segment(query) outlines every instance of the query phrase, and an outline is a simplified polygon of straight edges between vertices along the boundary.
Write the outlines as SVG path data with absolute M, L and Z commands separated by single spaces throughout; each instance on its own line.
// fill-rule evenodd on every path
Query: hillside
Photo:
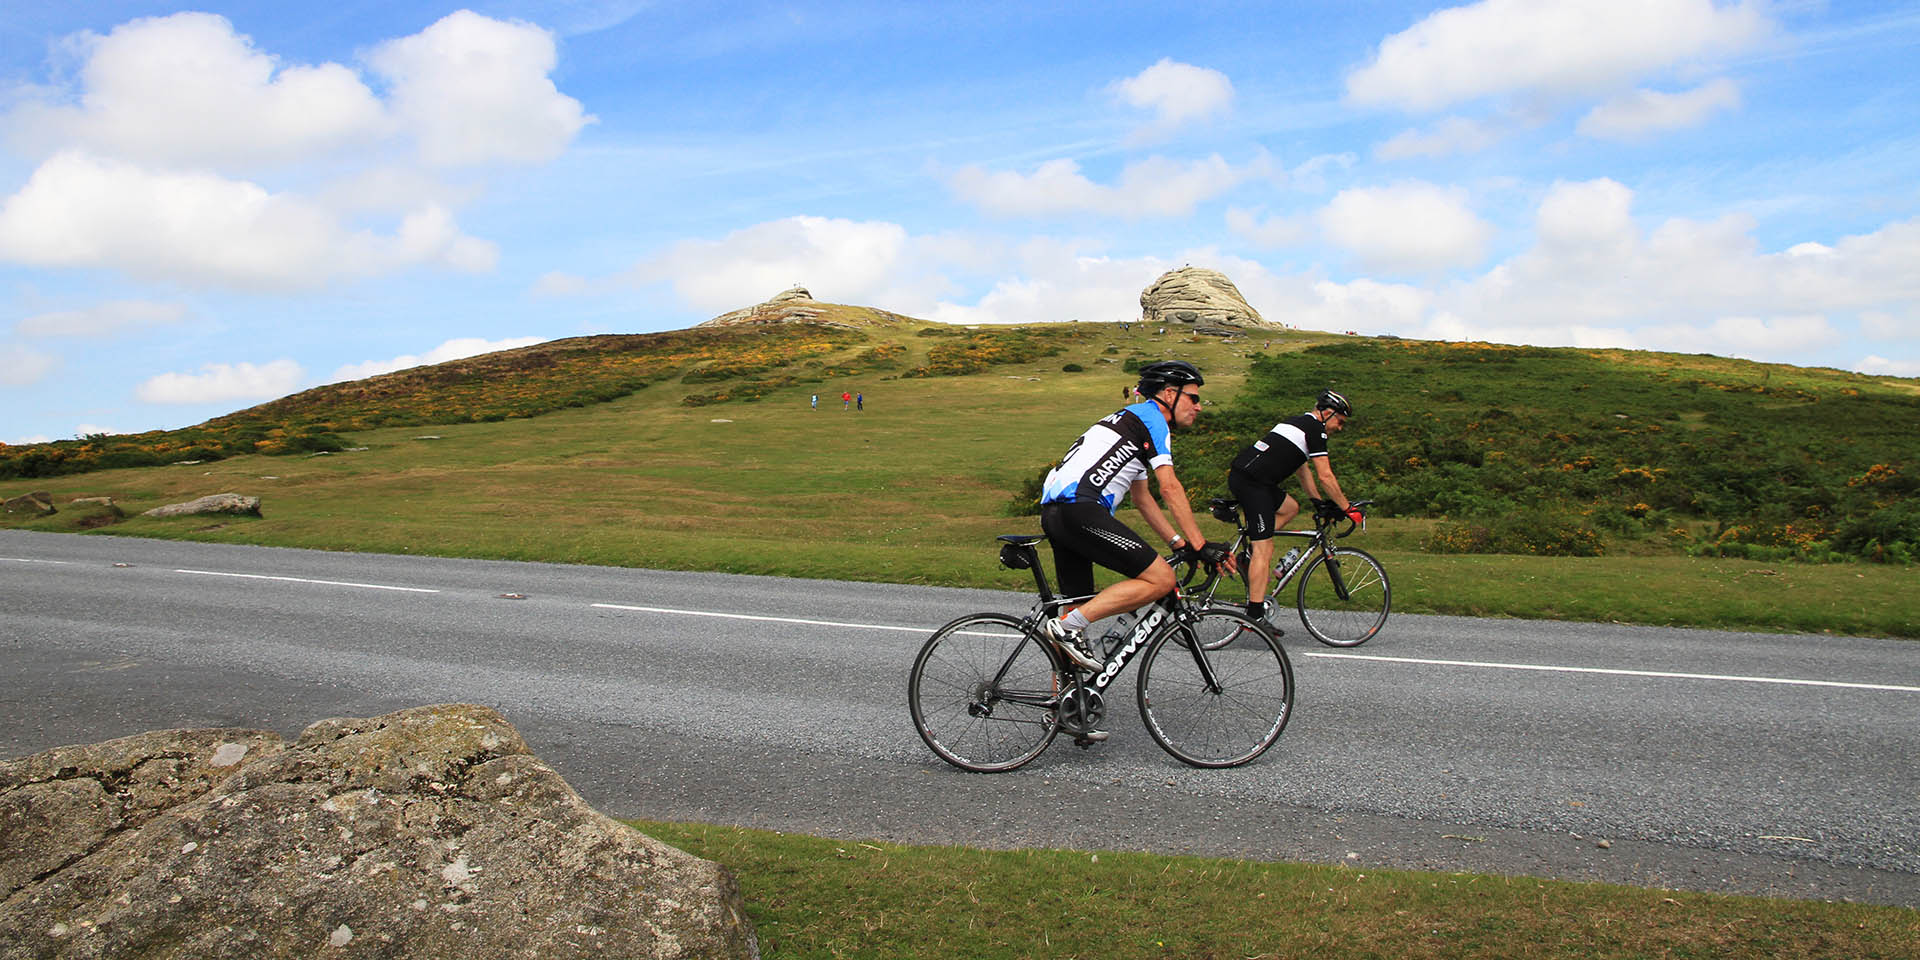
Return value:
M 1334 463 L 1350 493 L 1382 502 L 1364 544 L 1394 565 L 1396 609 L 1920 634 L 1904 582 L 1916 540 L 1913 430 L 1920 382 L 1694 356 L 1429 343 L 1291 332 L 1220 339 L 1095 323 L 967 329 L 902 318 L 864 324 L 745 323 L 654 334 L 577 338 L 314 389 L 166 435 L 68 442 L 55 470 L 0 480 L 0 495 L 114 496 L 126 511 L 228 490 L 264 497 L 264 518 L 209 523 L 111 517 L 77 508 L 5 525 L 344 549 L 1020 588 L 980 544 L 1034 526 L 1019 498 L 1085 424 L 1115 408 L 1138 360 L 1181 355 L 1208 371 L 1202 429 L 1177 441 L 1183 476 L 1196 500 L 1219 491 L 1231 451 L 1332 383 L 1354 398 L 1361 416 L 1333 441 Z M 111 462 L 116 443 L 149 457 L 204 463 L 70 472 Z M 10 463 L 51 465 L 46 450 L 4 448 Z M 865 411 L 841 411 L 841 391 L 864 393 Z

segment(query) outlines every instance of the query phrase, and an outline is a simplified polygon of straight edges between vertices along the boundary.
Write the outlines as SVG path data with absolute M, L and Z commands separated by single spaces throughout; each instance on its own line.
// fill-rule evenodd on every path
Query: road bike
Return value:
M 1010 569 L 1032 571 L 1039 598 L 1022 618 L 994 612 L 965 615 L 938 629 L 921 647 L 908 676 L 908 701 L 915 729 L 934 754 L 962 769 L 979 772 L 1010 772 L 1039 756 L 1063 731 L 1084 748 L 1107 713 L 1106 693 L 1128 663 L 1140 657 L 1135 699 L 1147 732 L 1162 749 L 1183 763 L 1202 768 L 1234 767 L 1257 758 L 1277 741 L 1292 713 L 1295 689 L 1291 662 L 1269 629 L 1236 609 L 1194 604 L 1178 589 L 1128 618 L 1109 618 L 1107 630 L 1096 637 L 1106 663 L 1098 671 L 1079 668 L 1042 635 L 1044 621 L 1088 598 L 1055 596 L 1040 565 L 1036 546 L 1046 538 L 1036 535 L 1001 535 L 1000 562 Z
M 1389 617 L 1392 590 L 1384 566 L 1371 555 L 1359 549 L 1334 545 L 1334 541 L 1365 527 L 1356 523 L 1329 500 L 1313 500 L 1313 531 L 1276 530 L 1275 536 L 1308 540 L 1289 565 L 1283 561 L 1275 570 L 1268 597 L 1277 598 L 1288 584 L 1296 582 L 1296 605 L 1302 625 L 1316 640 L 1333 647 L 1355 647 L 1374 637 Z M 1209 501 L 1214 518 L 1236 526 L 1238 532 L 1228 551 L 1237 558 L 1243 579 L 1247 574 L 1250 547 L 1240 505 L 1236 499 L 1218 498 Z M 1218 567 L 1209 570 L 1204 581 L 1192 592 L 1202 606 L 1213 605 L 1222 579 L 1226 579 Z M 1364 500 L 1350 503 L 1362 511 L 1373 502 Z M 1198 567 L 1188 569 L 1183 576 L 1190 581 Z M 1230 643 L 1231 636 L 1209 642 Z M 1343 521 L 1347 529 L 1337 530 Z

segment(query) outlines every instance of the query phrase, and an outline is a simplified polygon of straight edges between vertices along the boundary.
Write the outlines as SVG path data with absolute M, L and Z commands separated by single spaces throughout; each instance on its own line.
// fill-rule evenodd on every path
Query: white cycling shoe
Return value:
M 1096 672 L 1106 665 L 1099 655 L 1093 651 L 1083 632 L 1067 628 L 1059 618 L 1048 619 L 1043 628 L 1044 635 L 1067 658 L 1083 669 Z

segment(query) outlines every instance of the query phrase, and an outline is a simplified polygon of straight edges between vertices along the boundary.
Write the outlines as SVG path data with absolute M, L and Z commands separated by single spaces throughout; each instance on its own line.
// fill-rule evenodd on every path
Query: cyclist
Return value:
M 1201 410 L 1198 389 L 1205 381 L 1191 363 L 1170 359 L 1141 367 L 1138 391 L 1143 400 L 1123 408 L 1093 424 L 1068 450 L 1060 465 L 1049 472 L 1043 483 L 1041 523 L 1053 546 L 1058 581 L 1065 597 L 1092 597 L 1045 626 L 1046 636 L 1075 664 L 1094 671 L 1105 665 L 1083 633 L 1091 622 L 1139 608 L 1170 593 L 1176 585 L 1175 572 L 1159 552 L 1112 514 L 1129 494 L 1147 524 L 1181 555 L 1201 557 L 1215 563 L 1227 561 L 1225 544 L 1208 544 L 1197 524 L 1171 462 L 1170 429 L 1191 427 Z M 1094 594 L 1094 562 L 1127 577 Z M 1147 473 L 1159 481 L 1160 503 L 1152 495 Z M 1104 739 L 1105 733 L 1091 731 L 1087 739 Z
M 1313 500 L 1328 499 L 1357 523 L 1363 518 L 1342 491 L 1330 467 L 1327 445 L 1328 433 L 1340 431 L 1353 414 L 1350 402 L 1339 393 L 1328 389 L 1319 395 L 1314 410 L 1283 420 L 1237 455 L 1228 471 L 1228 488 L 1245 510 L 1247 536 L 1252 545 L 1248 565 L 1248 616 L 1261 621 L 1266 617 L 1266 592 L 1272 572 L 1273 537 L 1276 530 L 1283 528 L 1298 514 L 1299 504 L 1292 496 L 1280 493 L 1279 486 L 1290 473 L 1297 476 L 1305 493 Z

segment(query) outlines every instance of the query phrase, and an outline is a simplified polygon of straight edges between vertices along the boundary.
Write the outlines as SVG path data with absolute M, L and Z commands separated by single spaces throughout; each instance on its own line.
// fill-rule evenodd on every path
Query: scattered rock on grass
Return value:
M 167 517 L 208 514 L 260 515 L 260 498 L 230 493 L 222 493 L 199 498 L 191 501 L 166 505 L 145 511 L 142 515 L 152 517 Z

